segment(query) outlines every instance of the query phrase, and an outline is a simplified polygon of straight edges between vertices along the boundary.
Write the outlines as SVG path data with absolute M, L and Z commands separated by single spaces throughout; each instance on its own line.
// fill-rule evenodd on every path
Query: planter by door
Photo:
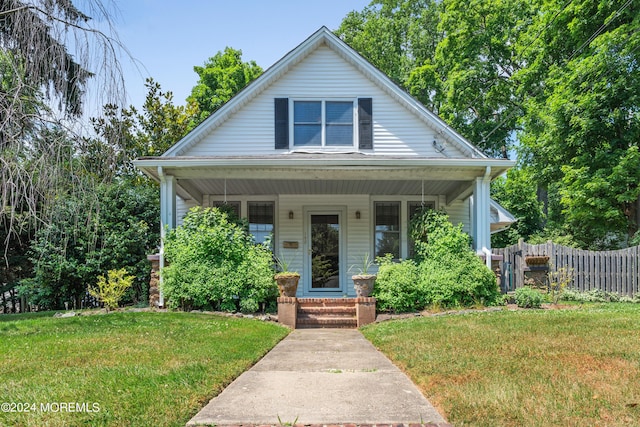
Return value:
M 291 297 L 295 297 L 297 292 L 298 282 L 301 276 L 297 273 L 279 273 L 274 276 L 274 278 L 279 288 L 280 296 Z
M 369 297 L 373 291 L 374 283 L 377 277 L 376 275 L 355 275 L 351 277 L 353 281 L 355 290 L 358 297 Z

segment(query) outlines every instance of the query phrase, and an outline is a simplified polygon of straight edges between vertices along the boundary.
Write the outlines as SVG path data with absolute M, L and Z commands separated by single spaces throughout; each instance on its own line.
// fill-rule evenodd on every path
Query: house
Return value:
M 161 156 L 140 158 L 134 164 L 161 184 L 161 217 L 163 226 L 176 227 L 190 207 L 228 204 L 249 221 L 251 231 L 259 242 L 272 236 L 275 251 L 301 273 L 298 297 L 334 297 L 355 296 L 349 266 L 359 263 L 365 254 L 380 255 L 391 253 L 398 258 L 409 257 L 411 250 L 408 226 L 412 213 L 422 206 L 446 210 L 454 223 L 463 223 L 478 253 L 489 253 L 492 223 L 495 231 L 515 220 L 489 197 L 490 181 L 514 165 L 513 161 L 489 158 L 403 90 L 324 26 L 290 52 L 195 129 Z

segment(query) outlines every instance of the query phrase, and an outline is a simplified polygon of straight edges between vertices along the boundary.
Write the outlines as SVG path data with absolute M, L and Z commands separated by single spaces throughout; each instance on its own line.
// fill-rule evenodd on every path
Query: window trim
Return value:
M 409 255 L 409 204 L 413 202 L 420 202 L 420 195 L 399 195 L 395 196 L 383 195 L 375 195 L 370 197 L 369 209 L 371 213 L 370 218 L 369 238 L 370 240 L 370 254 L 376 254 L 375 223 L 375 206 L 377 202 L 384 202 L 388 203 L 395 202 L 400 202 L 400 259 L 407 259 Z M 444 201 L 438 195 L 424 195 L 425 204 L 433 204 L 435 210 L 439 209 L 441 205 L 444 205 Z
M 358 130 L 359 126 L 358 113 L 358 97 L 354 98 L 289 98 L 289 150 L 311 150 L 334 151 L 343 151 L 346 149 L 358 148 Z M 321 102 L 321 145 L 295 145 L 295 102 Z M 349 102 L 352 106 L 352 120 L 351 124 L 352 130 L 352 143 L 348 145 L 326 145 L 326 129 L 327 125 L 326 118 L 326 102 Z
M 269 200 L 270 201 L 260 200 L 246 200 L 246 213 L 245 217 L 247 220 L 250 234 L 253 234 L 251 230 L 251 224 L 250 209 L 252 204 L 259 205 L 267 205 L 271 206 L 272 210 L 272 222 L 271 224 L 272 228 L 271 232 L 272 238 L 271 244 L 274 245 L 273 239 L 275 239 L 276 227 L 276 205 L 275 201 Z M 264 242 L 255 242 L 261 244 Z M 267 223 L 259 223 L 262 224 L 269 224 Z
M 386 233 L 390 233 L 397 234 L 398 240 L 398 256 L 393 259 L 398 259 L 402 258 L 404 241 L 403 236 L 403 229 L 402 225 L 403 221 L 403 202 L 399 200 L 377 200 L 373 202 L 372 218 L 373 222 L 373 251 L 374 257 L 383 256 L 386 254 L 378 255 L 377 249 L 378 251 L 377 245 L 378 241 L 377 236 L 378 232 L 377 227 L 377 204 L 393 204 L 398 206 L 398 231 L 386 231 Z
M 251 195 L 249 196 L 245 195 L 239 196 L 236 195 L 227 197 L 227 203 L 240 203 L 240 218 L 248 218 L 248 202 L 269 203 L 273 203 L 274 207 L 274 227 L 273 238 L 274 246 L 277 242 L 279 222 L 279 206 L 278 197 L 274 195 Z M 219 195 L 203 195 L 203 202 L 201 206 L 206 207 L 213 207 L 215 203 L 219 203 L 224 201 L 224 197 Z

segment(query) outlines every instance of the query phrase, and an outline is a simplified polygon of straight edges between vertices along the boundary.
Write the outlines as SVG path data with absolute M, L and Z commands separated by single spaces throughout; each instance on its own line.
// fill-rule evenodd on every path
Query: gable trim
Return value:
M 165 152 L 161 157 L 174 157 L 182 155 L 191 147 L 206 137 L 210 131 L 224 122 L 233 114 L 258 95 L 283 75 L 292 67 L 302 60 L 323 43 L 336 52 L 344 59 L 353 65 L 368 78 L 397 100 L 409 110 L 432 127 L 439 134 L 457 147 L 471 158 L 489 158 L 484 153 L 450 127 L 440 118 L 407 93 L 357 52 L 329 30 L 325 25 L 317 31 L 268 69 L 264 73 L 242 90 L 182 139 Z

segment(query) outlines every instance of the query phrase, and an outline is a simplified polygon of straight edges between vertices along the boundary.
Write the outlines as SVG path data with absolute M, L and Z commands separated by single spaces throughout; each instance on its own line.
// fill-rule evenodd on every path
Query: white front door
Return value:
M 344 288 L 344 267 L 343 263 L 344 253 L 342 241 L 344 237 L 343 215 L 341 210 L 309 210 L 306 217 L 307 239 L 306 237 L 305 264 L 306 277 L 305 284 L 305 291 L 313 294 L 342 293 Z

